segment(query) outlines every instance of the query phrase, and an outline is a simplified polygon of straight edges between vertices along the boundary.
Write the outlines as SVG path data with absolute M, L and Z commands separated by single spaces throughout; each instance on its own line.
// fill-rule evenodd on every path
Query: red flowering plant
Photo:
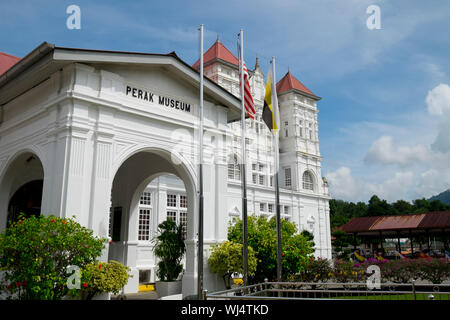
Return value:
M 404 259 L 399 260 L 391 260 L 381 265 L 381 277 L 382 281 L 390 281 L 396 283 L 408 283 L 412 281 L 420 278 L 420 273 L 418 268 L 420 261 L 418 260 Z
M 71 265 L 81 268 L 95 261 L 100 254 L 104 246 L 104 239 L 95 237 L 92 231 L 82 226 L 73 219 L 61 218 L 50 216 L 32 216 L 28 218 L 20 216 L 18 221 L 14 222 L 0 234 L 0 269 L 3 273 L 0 290 L 7 291 L 9 298 L 44 300 L 59 300 L 70 292 L 67 287 L 68 276 L 67 269 Z

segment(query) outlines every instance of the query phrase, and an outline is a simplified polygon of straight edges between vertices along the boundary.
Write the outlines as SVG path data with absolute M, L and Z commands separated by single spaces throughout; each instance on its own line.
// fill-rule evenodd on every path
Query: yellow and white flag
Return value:
M 276 83 L 273 74 L 274 65 L 273 64 L 269 71 L 265 91 L 264 104 L 262 116 L 263 120 L 271 131 L 273 133 L 279 129 L 279 113 L 277 96 L 276 87 Z

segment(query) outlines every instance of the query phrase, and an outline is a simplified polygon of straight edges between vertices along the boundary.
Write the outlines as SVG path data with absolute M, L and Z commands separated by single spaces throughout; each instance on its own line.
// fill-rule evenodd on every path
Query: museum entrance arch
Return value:
M 186 221 L 186 241 L 185 268 L 193 271 L 195 263 L 195 249 L 191 248 L 195 245 L 195 224 L 194 213 L 196 209 L 196 192 L 194 170 L 186 160 L 166 150 L 157 148 L 148 148 L 134 152 L 124 161 L 117 170 L 113 180 L 111 194 L 110 231 L 112 242 L 109 246 L 108 259 L 122 262 L 131 268 L 132 277 L 125 288 L 125 292 L 137 292 L 139 284 L 139 269 L 146 269 L 142 264 L 147 255 L 152 256 L 152 249 L 144 244 L 150 237 L 142 239 L 139 227 L 141 195 L 150 183 L 156 178 L 170 174 L 179 178 L 184 184 L 187 205 L 185 217 Z M 158 221 L 151 221 L 153 227 L 157 225 Z
M 22 212 L 25 216 L 40 215 L 43 191 L 44 171 L 42 163 L 38 156 L 35 153 L 26 151 L 19 154 L 10 161 L 0 178 L 0 231 L 9 226 L 9 222 L 17 220 Z

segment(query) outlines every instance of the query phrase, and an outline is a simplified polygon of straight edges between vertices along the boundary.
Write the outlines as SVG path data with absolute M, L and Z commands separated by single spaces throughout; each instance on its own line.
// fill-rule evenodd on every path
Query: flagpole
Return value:
M 246 178 L 246 127 L 245 123 L 244 88 L 244 81 L 243 58 L 243 30 L 241 29 L 239 34 L 240 38 L 239 55 L 240 56 L 239 63 L 240 73 L 241 95 L 241 134 L 242 162 L 241 166 L 242 184 L 242 214 L 243 236 L 243 282 L 244 286 L 248 286 L 248 250 L 247 217 L 247 201 Z
M 275 178 L 276 200 L 276 214 L 277 248 L 277 279 L 280 283 L 282 280 L 281 245 L 281 217 L 280 202 L 279 181 L 278 177 L 279 169 L 279 123 L 277 123 L 277 128 L 274 132 L 273 139 L 274 137 L 275 161 Z M 272 93 L 276 94 L 276 88 L 275 57 L 272 57 Z M 278 105 L 275 105 L 275 101 L 272 101 L 272 105 L 273 109 L 278 108 Z M 280 111 L 276 110 L 277 114 Z M 276 121 L 280 121 L 277 118 Z M 275 109 L 273 111 L 275 114 Z
M 204 209 L 203 188 L 203 23 L 200 26 L 200 79 L 199 104 L 200 112 L 199 146 L 200 159 L 199 164 L 199 206 L 198 229 L 198 262 L 197 260 L 198 268 L 198 280 L 197 278 L 198 299 L 201 300 L 203 299 L 203 213 Z

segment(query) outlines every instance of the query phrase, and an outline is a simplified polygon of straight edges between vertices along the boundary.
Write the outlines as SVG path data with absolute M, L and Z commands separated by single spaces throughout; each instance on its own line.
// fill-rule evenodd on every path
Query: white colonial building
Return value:
M 198 62 L 191 67 L 173 54 L 153 54 L 64 48 L 44 43 L 22 59 L 10 59 L 12 67 L 0 75 L 0 231 L 20 210 L 30 214 L 52 214 L 63 217 L 75 217 L 82 224 L 92 229 L 98 236 L 109 236 L 113 241 L 106 249 L 103 258 L 121 261 L 131 267 L 134 276 L 125 288 L 125 292 L 136 292 L 140 282 L 155 281 L 155 262 L 151 241 L 156 233 L 158 224 L 166 219 L 172 219 L 185 226 L 186 252 L 183 279 L 183 296 L 195 294 L 197 283 L 198 158 L 199 122 L 198 96 L 199 88 Z M 209 245 L 226 240 L 228 224 L 233 217 L 241 215 L 240 103 L 237 58 L 217 40 L 204 56 L 205 79 L 204 84 L 204 187 L 205 207 L 204 230 L 204 287 L 210 291 L 222 288 L 222 279 L 208 271 Z M 300 230 L 310 230 L 314 235 L 316 256 L 331 258 L 331 249 L 327 182 L 321 177 L 321 159 L 318 136 L 317 103 L 320 99 L 288 72 L 277 84 L 281 118 L 280 151 L 280 200 L 282 207 L 282 217 L 296 223 Z M 274 152 L 271 135 L 261 118 L 264 92 L 264 77 L 257 62 L 251 74 L 251 85 L 257 109 L 256 121 L 247 118 L 248 213 L 270 217 L 276 212 L 273 183 L 274 165 Z

